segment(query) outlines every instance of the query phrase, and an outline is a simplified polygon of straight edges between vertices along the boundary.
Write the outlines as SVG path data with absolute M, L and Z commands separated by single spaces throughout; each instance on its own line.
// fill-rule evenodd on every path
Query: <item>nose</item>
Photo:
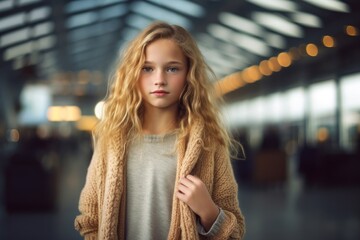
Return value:
M 155 81 L 155 85 L 160 86 L 165 86 L 167 83 L 165 73 L 161 71 L 160 71 L 156 74 L 155 78 L 156 77 Z

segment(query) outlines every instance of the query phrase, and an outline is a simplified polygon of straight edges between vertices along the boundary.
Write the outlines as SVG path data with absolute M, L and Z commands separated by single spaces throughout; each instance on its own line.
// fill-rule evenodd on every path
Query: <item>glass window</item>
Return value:
M 284 112 L 284 116 L 286 120 L 290 120 L 290 121 L 303 119 L 305 114 L 305 92 L 303 88 L 304 87 L 299 87 L 287 91 L 284 95 L 285 109 L 287 110 Z
M 359 92 L 360 86 L 360 72 L 355 74 L 350 75 L 343 77 L 340 81 L 341 103 L 341 108 L 340 143 L 343 148 L 350 150 L 354 150 L 359 147 L 360 137 L 360 96 Z
M 309 95 L 310 105 L 309 103 L 310 116 L 314 117 L 325 116 L 323 115 L 333 114 L 336 108 L 336 89 L 335 82 L 332 80 L 314 84 L 310 86 L 309 91 Z
M 307 131 L 308 142 L 318 145 L 316 146 L 332 147 L 336 146 L 338 137 L 336 123 L 337 119 L 336 118 L 337 98 L 336 85 L 334 80 L 328 80 L 310 85 L 308 94 L 309 98 L 309 119 Z

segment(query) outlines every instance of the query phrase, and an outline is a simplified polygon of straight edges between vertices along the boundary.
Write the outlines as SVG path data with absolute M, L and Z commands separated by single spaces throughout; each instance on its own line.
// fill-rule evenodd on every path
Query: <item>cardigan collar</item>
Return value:
M 116 237 L 118 233 L 117 232 L 119 220 L 120 203 L 125 195 L 124 194 L 126 184 L 125 179 L 126 162 L 125 159 L 126 151 L 125 147 L 126 143 L 123 139 L 123 137 L 118 136 L 115 142 L 111 143 L 108 149 L 106 163 L 107 167 L 106 172 L 107 172 L 105 182 L 105 189 L 102 206 L 99 206 L 103 209 L 100 221 L 111 223 L 104 228 L 100 228 L 99 237 L 101 239 L 121 239 L 121 236 Z
M 178 148 L 179 160 L 179 165 L 178 169 L 180 177 L 181 176 L 185 176 L 191 173 L 192 170 L 196 163 L 203 148 L 204 143 L 202 138 L 204 129 L 204 125 L 201 121 L 196 121 L 192 126 L 190 132 L 190 136 L 187 142 L 180 143 L 179 150 Z
M 178 165 L 176 175 L 176 180 L 175 185 L 177 185 L 179 178 L 190 174 L 196 163 L 202 151 L 203 147 L 203 142 L 202 138 L 204 129 L 204 125 L 201 121 L 197 121 L 192 125 L 191 130 L 191 134 L 187 142 L 186 140 L 179 142 L 178 149 Z M 196 227 L 195 216 L 189 207 L 184 203 L 179 200 L 174 191 L 173 199 L 171 219 L 170 227 L 169 232 L 168 239 L 185 239 L 187 240 L 198 239 Z

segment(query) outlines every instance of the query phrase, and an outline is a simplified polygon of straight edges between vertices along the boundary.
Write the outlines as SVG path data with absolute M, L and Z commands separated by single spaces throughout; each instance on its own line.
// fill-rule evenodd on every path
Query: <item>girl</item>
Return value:
M 104 116 L 94 131 L 95 147 L 94 152 L 88 171 L 85 185 L 81 193 L 79 207 L 81 213 L 75 220 L 75 228 L 87 239 L 128 239 L 132 240 L 149 239 L 242 239 L 244 232 L 244 219 L 239 208 L 237 197 L 237 185 L 232 171 L 229 154 L 230 139 L 220 123 L 213 93 L 208 75 L 209 70 L 195 42 L 187 31 L 181 27 L 157 22 L 149 26 L 130 43 L 122 58 L 105 104 Z

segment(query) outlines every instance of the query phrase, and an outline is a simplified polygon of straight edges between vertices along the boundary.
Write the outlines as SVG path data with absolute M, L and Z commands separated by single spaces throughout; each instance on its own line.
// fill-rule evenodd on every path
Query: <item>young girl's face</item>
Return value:
M 146 110 L 150 110 L 156 108 L 166 110 L 172 110 L 176 111 L 179 101 L 180 96 L 185 86 L 188 68 L 187 67 L 187 60 L 180 47 L 171 39 L 160 39 L 153 42 L 146 47 L 145 54 L 145 62 L 141 70 L 139 82 L 139 88 L 141 92 Z

